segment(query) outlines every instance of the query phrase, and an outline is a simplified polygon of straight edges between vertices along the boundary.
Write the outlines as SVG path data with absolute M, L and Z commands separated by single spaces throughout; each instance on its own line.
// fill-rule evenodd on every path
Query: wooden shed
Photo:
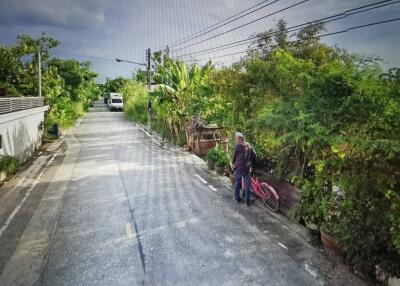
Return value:
M 220 134 L 221 128 L 214 124 L 212 125 L 208 125 L 199 117 L 193 117 L 191 121 L 188 125 L 186 132 L 187 140 L 187 145 L 190 151 L 194 153 L 199 156 L 205 156 L 209 150 L 213 148 L 219 143 L 225 143 L 227 142 L 226 138 L 221 138 Z

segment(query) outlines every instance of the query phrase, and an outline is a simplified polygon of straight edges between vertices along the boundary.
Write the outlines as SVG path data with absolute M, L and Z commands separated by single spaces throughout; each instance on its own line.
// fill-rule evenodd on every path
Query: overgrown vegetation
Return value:
M 229 166 L 229 159 L 226 153 L 220 144 L 212 149 L 207 153 L 205 158 L 210 165 L 214 167 L 219 167 L 224 168 Z
M 200 91 L 201 87 L 205 86 L 208 77 L 211 69 L 209 64 L 201 68 L 195 65 L 191 67 L 182 62 L 178 62 L 166 57 L 161 57 L 157 52 L 154 56 L 155 64 L 154 80 L 159 86 L 157 91 L 151 93 L 156 116 L 155 117 L 155 126 L 162 132 L 166 133 L 182 145 L 186 139 L 185 133 L 187 124 L 191 115 L 196 112 L 194 110 L 201 96 Z
M 149 99 L 148 94 L 147 88 L 142 83 L 131 80 L 127 80 L 129 81 L 125 81 L 118 91 L 123 94 L 124 102 L 124 108 L 125 114 L 128 119 L 144 124 L 146 124 L 148 119 L 148 113 L 146 107 Z
M 41 50 L 42 69 L 43 95 L 47 104 L 51 107 L 46 120 L 46 128 L 56 122 L 65 127 L 71 125 L 88 108 L 90 101 L 97 99 L 100 92 L 94 80 L 98 74 L 91 71 L 89 62 L 79 62 L 75 60 L 69 60 L 50 58 L 49 51 L 59 45 L 58 41 L 43 34 L 39 39 L 34 39 L 26 35 L 19 36 L 15 45 L 6 47 L 0 45 L 0 86 L 5 87 L 14 95 L 21 96 L 38 96 L 38 51 Z
M 308 27 L 289 37 L 284 20 L 279 22 L 276 28 L 259 34 L 259 39 L 243 59 L 229 67 L 216 69 L 210 63 L 201 68 L 171 59 L 158 53 L 154 58 L 154 78 L 161 88 L 151 96 L 155 110 L 155 126 L 157 130 L 175 139 L 184 138 L 185 128 L 191 116 L 200 115 L 209 122 L 225 127 L 227 131 L 242 130 L 263 161 L 264 168 L 300 187 L 303 191 L 298 213 L 302 220 L 319 225 L 320 230 L 333 236 L 344 248 L 347 261 L 353 269 L 371 278 L 375 278 L 376 266 L 393 276 L 400 277 L 400 70 L 396 67 L 385 72 L 379 67 L 379 58 L 354 55 L 340 49 L 321 43 L 317 35 L 325 28 L 321 23 Z
M 0 156 L 0 172 L 4 172 L 8 175 L 15 174 L 18 168 L 19 163 L 17 159 L 15 157 L 11 156 Z

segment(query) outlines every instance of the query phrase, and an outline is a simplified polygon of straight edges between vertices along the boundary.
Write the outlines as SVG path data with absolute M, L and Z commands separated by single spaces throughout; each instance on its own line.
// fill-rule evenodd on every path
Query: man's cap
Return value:
M 244 137 L 243 133 L 239 132 L 236 132 L 235 135 L 237 137 L 244 139 Z

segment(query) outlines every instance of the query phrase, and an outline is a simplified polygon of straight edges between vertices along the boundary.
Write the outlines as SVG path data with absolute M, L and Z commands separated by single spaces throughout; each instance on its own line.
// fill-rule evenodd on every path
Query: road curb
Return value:
M 0 285 L 38 285 L 41 274 L 47 262 L 49 254 L 51 240 L 53 239 L 56 229 L 58 220 L 62 209 L 64 193 L 68 189 L 73 170 L 79 155 L 80 147 L 76 148 L 79 143 L 73 135 L 66 134 L 60 144 L 65 141 L 70 146 L 75 146 L 68 149 L 62 163 L 63 168 L 58 168 L 52 180 L 46 190 L 38 207 L 21 237 L 19 242 L 13 254 L 5 266 L 0 277 Z

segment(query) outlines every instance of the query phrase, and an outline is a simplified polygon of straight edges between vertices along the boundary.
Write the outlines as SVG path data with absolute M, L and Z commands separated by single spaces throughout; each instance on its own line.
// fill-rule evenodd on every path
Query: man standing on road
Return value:
M 233 157 L 232 163 L 234 167 L 235 187 L 235 199 L 238 204 L 240 201 L 240 191 L 242 184 L 242 178 L 243 180 L 243 185 L 246 203 L 248 207 L 250 203 L 250 193 L 249 189 L 250 181 L 250 175 L 251 159 L 252 161 L 251 154 L 251 147 L 245 142 L 243 134 L 240 132 L 235 132 L 235 141 L 236 145 Z

